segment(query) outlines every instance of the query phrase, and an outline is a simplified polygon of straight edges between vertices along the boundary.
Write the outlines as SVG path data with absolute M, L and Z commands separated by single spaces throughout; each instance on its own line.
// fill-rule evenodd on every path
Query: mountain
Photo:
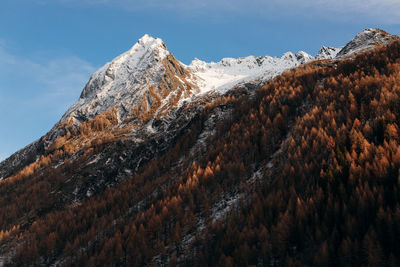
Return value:
M 296 54 L 289 52 L 280 57 L 266 57 L 225 58 L 218 62 L 204 62 L 196 58 L 190 65 L 183 64 L 168 51 L 162 40 L 145 35 L 128 51 L 105 65 L 92 75 L 76 103 L 69 108 L 58 123 L 44 136 L 0 163 L 0 263 L 12 266 L 35 265 L 132 266 L 197 265 L 269 265 L 273 266 L 290 265 L 327 266 L 350 265 L 397 265 L 399 261 L 400 205 L 399 171 L 400 167 L 399 110 L 400 43 L 397 37 L 376 29 L 366 29 L 342 48 L 322 47 L 315 57 L 301 51 Z
M 67 136 L 70 131 L 77 128 L 84 122 L 88 122 L 97 117 L 101 121 L 101 116 L 106 115 L 113 122 L 115 130 L 127 132 L 129 127 L 134 127 L 136 131 L 130 133 L 137 141 L 145 139 L 154 133 L 154 123 L 158 125 L 160 131 L 164 131 L 169 121 L 176 119 L 176 112 L 180 109 L 195 102 L 223 94 L 234 87 L 248 82 L 260 84 L 265 82 L 287 70 L 314 59 L 302 50 L 296 54 L 290 52 L 286 53 L 280 58 L 267 56 L 263 57 L 225 58 L 218 62 L 207 63 L 196 59 L 188 66 L 180 62 L 168 51 L 166 46 L 161 39 L 145 35 L 129 50 L 106 64 L 93 74 L 83 90 L 79 99 L 68 110 L 57 124 L 44 136 L 39 140 L 12 155 L 11 157 L 0 163 L 0 177 L 6 178 L 14 174 L 27 165 L 38 160 L 60 137 Z M 79 138 L 72 140 L 76 151 L 80 149 L 82 144 L 92 142 L 86 135 L 83 140 Z
M 398 39 L 398 37 L 390 34 L 382 30 L 378 29 L 374 29 L 370 28 L 372 29 L 367 29 L 360 33 L 344 47 L 340 50 L 336 56 L 339 58 L 367 50 L 368 49 L 376 47 L 378 45 L 386 45 Z
M 61 122 L 72 120 L 74 125 L 89 120 L 111 108 L 117 107 L 117 116 L 119 121 L 138 113 L 142 116 L 147 115 L 159 118 L 181 105 L 183 101 L 190 101 L 191 97 L 205 94 L 211 91 L 224 92 L 243 82 L 252 81 L 259 79 L 268 80 L 288 69 L 299 65 L 313 59 L 313 57 L 302 51 L 295 55 L 289 51 L 280 58 L 267 57 L 226 58 L 217 63 L 207 63 L 196 59 L 188 66 L 180 62 L 169 52 L 161 39 L 156 39 L 146 34 L 128 51 L 105 65 L 92 75 L 88 83 L 83 90 L 79 100 L 62 117 Z
M 128 51 L 105 65 L 93 74 L 83 90 L 79 99 L 62 117 L 61 122 L 71 120 L 76 124 L 89 120 L 111 108 L 116 107 L 118 120 L 122 120 L 132 115 L 133 109 L 142 115 L 150 114 L 156 116 L 162 114 L 165 109 L 170 108 L 175 108 L 181 99 L 185 99 L 198 92 L 198 87 L 194 84 L 190 82 L 193 77 L 189 71 L 169 52 L 161 39 L 155 39 L 147 35 L 145 35 Z
M 335 58 L 338 53 L 340 52 L 343 47 L 341 48 L 337 48 L 322 46 L 318 53 L 315 57 L 315 59 L 319 60 L 324 59 L 330 59 Z

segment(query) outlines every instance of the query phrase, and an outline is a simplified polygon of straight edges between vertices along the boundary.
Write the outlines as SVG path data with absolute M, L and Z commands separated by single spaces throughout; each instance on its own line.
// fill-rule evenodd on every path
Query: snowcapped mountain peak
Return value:
M 162 40 L 158 38 L 154 38 L 145 33 L 131 49 L 107 63 L 92 75 L 89 81 L 83 90 L 80 98 L 90 98 L 95 97 L 95 93 L 97 93 L 99 88 L 108 83 L 118 83 L 126 81 L 131 76 L 141 70 L 147 69 L 153 63 L 166 58 L 170 53 Z
M 281 59 L 286 60 L 293 60 L 295 57 L 294 53 L 289 51 L 289 52 L 284 53 L 281 58 Z
M 295 54 L 296 58 L 301 64 L 304 63 L 305 63 L 314 59 L 312 56 L 307 53 L 303 51 L 299 51 L 299 52 Z
M 294 62 L 295 63 L 302 64 L 314 59 L 312 56 L 307 53 L 303 51 L 300 51 L 295 54 L 292 52 L 287 52 L 282 55 L 281 60 Z
M 252 56 L 236 58 L 224 58 L 217 62 L 205 62 L 196 58 L 187 66 L 180 62 L 170 53 L 162 40 L 146 34 L 137 41 L 128 51 L 117 57 L 94 73 L 83 90 L 80 99 L 63 115 L 62 122 L 73 118 L 76 123 L 88 120 L 109 109 L 118 107 L 118 118 L 123 119 L 134 114 L 141 113 L 152 114 L 145 117 L 150 117 L 156 114 L 167 114 L 168 110 L 175 108 L 185 99 L 187 100 L 193 96 L 211 91 L 222 93 L 240 84 L 250 82 L 265 82 L 285 71 L 315 59 L 325 59 L 337 57 L 343 57 L 379 44 L 384 44 L 396 37 L 378 29 L 367 29 L 360 33 L 343 48 L 322 47 L 315 58 L 304 51 L 300 51 L 296 53 L 288 52 L 279 57 L 273 57 L 269 56 L 259 57 Z
M 170 53 L 162 40 L 145 34 L 126 52 L 117 57 L 93 73 L 78 99 L 67 111 L 56 125 L 41 139 L 28 146 L 5 161 L 0 167 L 0 177 L 10 174 L 9 170 L 21 167 L 24 163 L 23 158 L 27 155 L 38 155 L 44 148 L 48 148 L 56 139 L 66 134 L 66 127 L 78 127 L 82 122 L 87 122 L 108 111 L 112 112 L 115 127 L 126 126 L 144 127 L 151 132 L 151 123 L 165 120 L 167 125 L 171 118 L 180 112 L 179 108 L 185 105 L 192 106 L 203 97 L 208 100 L 209 92 L 216 95 L 224 93 L 234 88 L 250 83 L 258 87 L 285 71 L 312 60 L 336 58 L 341 59 L 363 50 L 374 47 L 378 44 L 387 44 L 399 38 L 378 29 L 367 29 L 360 33 L 343 48 L 336 48 L 323 46 L 314 58 L 302 50 L 296 53 L 288 52 L 279 57 L 263 56 L 252 56 L 237 58 L 224 58 L 217 62 L 206 62 L 196 58 L 187 66 L 180 62 Z M 7 164 L 11 166 L 8 170 L 1 170 Z
M 130 51 L 137 52 L 135 51 L 139 51 L 142 49 L 149 51 L 154 50 L 152 51 L 157 51 L 161 57 L 166 57 L 169 53 L 166 46 L 163 41 L 163 40 L 159 38 L 155 38 L 147 34 L 144 35 L 144 36 L 140 38 L 136 44 L 132 47 Z
M 61 121 L 66 121 L 73 118 L 75 123 L 79 124 L 81 122 L 90 119 L 99 114 L 111 108 L 118 107 L 118 115 L 122 118 L 132 114 L 132 109 L 146 110 L 151 107 L 154 107 L 153 98 L 157 98 L 157 103 L 167 97 L 172 90 L 170 85 L 173 84 L 181 88 L 185 87 L 183 79 L 188 75 L 185 72 L 183 64 L 176 60 L 174 56 L 168 51 L 166 46 L 160 38 L 154 38 L 146 34 L 136 42 L 131 49 L 117 57 L 105 65 L 93 74 L 83 90 L 79 100 L 64 114 Z M 163 90 L 159 87 L 161 83 Z M 179 82 L 175 82 L 178 78 Z
M 322 46 L 319 51 L 317 55 L 316 54 L 315 59 L 319 60 L 322 59 L 331 59 L 335 57 L 342 48 L 343 47 L 338 48 L 323 46 Z
M 338 58 L 342 58 L 371 48 L 376 47 L 376 45 L 382 44 L 384 45 L 389 43 L 399 38 L 398 37 L 390 34 L 382 30 L 373 28 L 369 28 L 357 34 L 354 39 L 353 39 L 343 47 L 337 55 Z
M 163 43 L 161 39 L 159 38 L 155 38 L 151 36 L 148 34 L 144 34 L 138 41 L 137 43 L 139 43 L 143 45 L 150 43 L 151 44 L 155 42 L 162 43 Z

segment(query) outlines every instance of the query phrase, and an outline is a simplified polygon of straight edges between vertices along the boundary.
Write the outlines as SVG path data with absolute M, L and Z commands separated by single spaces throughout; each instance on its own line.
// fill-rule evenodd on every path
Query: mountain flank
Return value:
M 366 29 L 342 48 L 323 47 L 314 58 L 304 52 L 285 53 L 281 58 L 266 57 L 227 58 L 217 62 L 206 63 L 196 59 L 188 66 L 176 59 L 161 40 L 145 35 L 128 51 L 94 73 L 77 101 L 45 136 L 0 163 L 0 246 L 1 264 L 7 266 L 41 265 L 46 266 L 240 266 L 248 265 L 271 266 L 397 266 L 400 262 L 398 245 L 400 234 L 400 141 L 399 137 L 400 65 L 400 42 L 397 37 L 377 29 Z

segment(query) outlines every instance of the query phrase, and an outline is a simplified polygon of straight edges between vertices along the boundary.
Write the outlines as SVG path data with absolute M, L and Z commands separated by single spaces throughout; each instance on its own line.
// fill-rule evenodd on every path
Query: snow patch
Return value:
M 213 218 L 213 223 L 217 220 L 223 220 L 226 216 L 232 209 L 237 203 L 242 196 L 245 196 L 242 194 L 234 194 L 234 195 L 230 197 L 226 197 L 222 199 L 217 203 L 213 206 L 211 218 Z
M 272 160 L 268 162 L 266 166 L 266 167 L 270 169 L 271 167 L 272 169 L 273 165 Z
M 64 164 L 64 161 L 62 160 L 58 162 L 54 167 L 55 169 Z
M 380 44 L 385 45 L 395 40 L 399 40 L 397 36 L 389 34 L 379 29 L 369 28 L 357 34 L 354 39 L 353 39 L 342 48 L 339 52 L 336 57 L 341 58 L 355 54 L 359 52 L 367 50 L 375 47 Z
M 86 195 L 88 198 L 92 196 L 93 194 L 91 190 L 92 189 L 88 189 L 86 193 Z
M 97 162 L 101 159 L 101 154 L 98 154 L 94 159 L 87 163 L 87 165 L 89 165 L 93 164 Z

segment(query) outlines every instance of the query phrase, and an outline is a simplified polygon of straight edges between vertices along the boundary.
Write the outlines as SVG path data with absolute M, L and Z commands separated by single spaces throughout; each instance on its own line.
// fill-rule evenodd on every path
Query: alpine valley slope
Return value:
M 178 61 L 167 49 L 162 40 L 145 35 L 128 51 L 105 65 L 93 74 L 78 99 L 47 134 L 0 163 L 0 255 L 6 265 L 153 265 L 180 264 L 191 265 L 216 264 L 227 265 L 233 258 L 223 253 L 246 255 L 250 260 L 235 259 L 235 264 L 281 265 L 286 258 L 300 260 L 296 250 L 306 255 L 300 261 L 311 265 L 306 252 L 314 253 L 315 247 L 289 246 L 287 232 L 280 225 L 293 226 L 288 214 L 269 210 L 272 219 L 279 213 L 279 225 L 272 229 L 259 229 L 263 240 L 276 243 L 260 248 L 257 242 L 246 247 L 232 247 L 233 241 L 221 249 L 219 238 L 230 231 L 222 222 L 230 218 L 231 225 L 244 225 L 245 219 L 230 216 L 235 207 L 239 210 L 253 204 L 264 185 L 279 188 L 287 183 L 291 192 L 298 190 L 298 206 L 305 197 L 302 184 L 290 184 L 290 180 L 276 179 L 281 173 L 295 175 L 294 169 L 304 165 L 308 171 L 318 164 L 339 164 L 353 154 L 337 150 L 331 155 L 339 155 L 341 159 L 334 158 L 287 167 L 283 162 L 291 162 L 306 147 L 298 133 L 304 124 L 319 143 L 312 146 L 315 158 L 332 150 L 332 138 L 315 131 L 311 121 L 326 108 L 327 112 L 321 118 L 333 113 L 334 109 L 328 105 L 330 88 L 337 88 L 338 95 L 331 100 L 350 101 L 349 115 L 357 112 L 352 94 L 339 94 L 346 85 L 338 86 L 331 77 L 343 77 L 361 68 L 366 74 L 372 68 L 397 69 L 397 37 L 376 29 L 367 29 L 360 33 L 343 48 L 322 47 L 315 58 L 302 51 L 295 54 L 288 52 L 280 58 L 267 56 L 263 57 L 226 58 L 216 63 L 207 63 L 196 59 L 188 66 Z M 310 180 L 338 175 L 334 170 L 321 167 L 317 174 L 312 173 Z M 394 138 L 396 130 L 390 130 L 389 134 L 379 134 L 375 141 L 383 146 L 381 137 Z M 354 131 L 345 143 L 362 141 Z M 373 56 L 375 52 L 394 57 L 380 61 Z M 359 131 L 358 121 L 351 117 L 342 123 L 354 125 Z M 256 227 L 254 213 L 249 223 L 243 231 Z M 367 122 L 367 107 L 363 107 L 363 125 Z M 262 253 L 248 257 L 250 249 Z M 371 92 L 378 90 L 372 81 Z M 364 57 L 366 66 L 362 65 L 360 57 Z M 259 119 L 263 124 L 250 123 Z M 388 77 L 396 71 L 386 71 Z M 298 142 L 302 146 L 294 151 Z M 387 94 L 379 99 L 389 99 Z M 272 198 L 265 203 L 275 203 Z M 366 130 L 372 136 L 374 130 Z

